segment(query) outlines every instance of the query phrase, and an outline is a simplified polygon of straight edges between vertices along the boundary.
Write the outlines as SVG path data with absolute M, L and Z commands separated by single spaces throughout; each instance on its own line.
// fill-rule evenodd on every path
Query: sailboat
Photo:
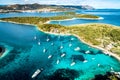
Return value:
M 34 37 L 35 41 L 37 38 L 35 35 Z
M 77 47 L 73 50 L 78 51 L 80 50 L 80 47 Z
M 31 77 L 31 78 L 35 78 L 41 71 L 40 69 L 37 69 Z
M 52 55 L 50 55 L 49 54 L 48 59 L 52 58 Z
M 71 40 L 74 40 L 74 38 L 71 38 Z
M 89 61 L 85 60 L 82 62 L 85 63 Z
M 73 46 L 72 45 L 72 43 L 69 43 L 69 47 Z
M 43 53 L 47 52 L 46 51 L 45 47 L 43 50 Z
M 72 66 L 76 64 L 77 63 L 73 62 L 69 65 Z
M 64 53 L 60 55 L 62 56 L 60 57 L 63 57 L 67 54 Z
M 61 49 L 63 49 L 62 42 L 60 48 Z
M 56 63 L 57 64 L 59 64 L 60 60 L 58 59 Z
M 90 53 L 89 49 L 88 51 L 84 52 L 87 54 Z
M 48 42 L 50 39 L 47 37 L 46 41 Z
M 42 43 L 38 42 L 38 46 L 39 45 Z

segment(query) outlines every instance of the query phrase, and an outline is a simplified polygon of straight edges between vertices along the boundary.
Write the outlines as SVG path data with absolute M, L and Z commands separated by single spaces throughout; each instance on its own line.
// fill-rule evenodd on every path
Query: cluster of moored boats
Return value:
M 37 69 L 33 74 L 31 78 L 35 78 L 36 76 L 42 72 L 43 68 L 41 69 Z M 73 59 L 70 65 L 70 66 L 74 66 L 76 63 Z M 80 51 L 80 47 L 76 47 L 75 46 L 74 51 Z M 63 53 L 59 56 L 62 58 L 66 56 L 66 53 Z M 50 59 L 54 56 L 50 54 L 49 54 L 48 57 L 48 59 Z M 47 49 L 45 47 L 43 50 L 43 53 L 46 53 Z M 57 59 L 56 64 L 59 64 L 60 63 L 60 59 Z M 72 47 L 72 43 L 70 42 L 68 46 L 68 47 Z M 91 52 L 88 50 L 84 53 L 89 54 Z M 64 48 L 62 44 L 61 45 L 59 49 L 63 49 Z M 46 41 L 49 42 L 51 40 L 47 37 Z M 37 40 L 37 38 L 38 37 L 34 36 L 34 40 Z M 85 60 L 82 62 L 85 63 L 89 61 Z M 38 45 L 41 45 L 40 41 L 38 41 Z M 69 39 L 72 41 L 75 39 L 73 38 Z M 51 45 L 52 46 L 55 44 L 52 42 Z M 98 64 L 98 68 L 100 65 L 101 64 Z M 93 61 L 95 58 L 92 58 Z M 60 36 L 57 37 L 60 38 Z

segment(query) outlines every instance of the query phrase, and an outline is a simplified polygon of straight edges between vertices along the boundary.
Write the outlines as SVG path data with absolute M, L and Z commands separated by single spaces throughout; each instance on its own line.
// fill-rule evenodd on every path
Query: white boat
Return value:
M 38 42 L 38 45 L 40 45 L 40 42 Z
M 50 39 L 48 38 L 46 39 L 47 43 Z
M 74 38 L 71 38 L 71 40 L 74 40 Z
M 52 58 L 52 55 L 50 55 L 49 54 L 48 59 Z
M 57 64 L 59 64 L 60 60 L 59 62 L 59 58 L 56 63 Z
M 46 51 L 45 47 L 43 50 L 43 53 L 47 52 Z
M 113 67 L 111 67 L 111 71 L 114 71 Z
M 77 47 L 73 50 L 78 51 L 80 50 L 80 47 Z
M 60 55 L 62 56 L 60 57 L 63 57 L 67 54 L 64 53 Z
M 31 78 L 35 78 L 41 71 L 40 69 L 37 69 L 31 77 Z
M 88 51 L 84 52 L 87 54 L 90 53 L 89 49 Z
M 69 46 L 70 47 L 73 45 L 70 43 Z
M 35 35 L 34 37 L 35 41 L 37 38 Z
M 85 63 L 89 61 L 85 60 L 82 62 Z
M 71 66 L 75 65 L 75 62 L 73 62 L 69 65 Z
M 60 49 L 63 49 L 63 46 L 60 46 Z
M 54 45 L 54 43 L 51 43 L 51 45 Z
M 98 64 L 98 68 L 100 65 L 101 64 Z

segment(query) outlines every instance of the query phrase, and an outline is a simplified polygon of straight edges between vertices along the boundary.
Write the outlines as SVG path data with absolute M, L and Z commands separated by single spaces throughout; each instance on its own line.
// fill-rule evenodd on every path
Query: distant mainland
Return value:
M 2 6 L 1 4 L 0 9 L 0 13 L 4 13 L 15 12 L 52 12 L 63 11 L 74 10 L 81 9 L 86 10 L 90 10 L 94 9 L 94 8 L 88 5 L 73 6 L 71 5 L 46 5 L 34 3 L 35 4 L 21 4 L 7 5 Z

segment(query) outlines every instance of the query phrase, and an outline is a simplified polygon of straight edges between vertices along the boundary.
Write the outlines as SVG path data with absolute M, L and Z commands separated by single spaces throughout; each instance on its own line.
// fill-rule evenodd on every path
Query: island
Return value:
M 70 12 L 64 14 L 67 14 L 62 16 L 46 17 L 22 17 L 6 18 L 0 18 L 0 20 L 10 22 L 22 24 L 29 24 L 36 25 L 39 30 L 47 33 L 58 35 L 73 35 L 77 37 L 83 42 L 93 47 L 97 48 L 101 50 L 105 53 L 110 56 L 112 56 L 118 59 L 119 61 L 120 59 L 120 35 L 119 37 L 120 32 L 120 28 L 117 26 L 112 25 L 108 24 L 103 24 L 93 23 L 87 24 L 83 24 L 68 26 L 64 26 L 57 24 L 48 24 L 49 21 L 54 20 L 61 20 L 77 18 L 90 19 L 97 19 L 101 18 L 99 16 L 84 14 L 77 14 Z

